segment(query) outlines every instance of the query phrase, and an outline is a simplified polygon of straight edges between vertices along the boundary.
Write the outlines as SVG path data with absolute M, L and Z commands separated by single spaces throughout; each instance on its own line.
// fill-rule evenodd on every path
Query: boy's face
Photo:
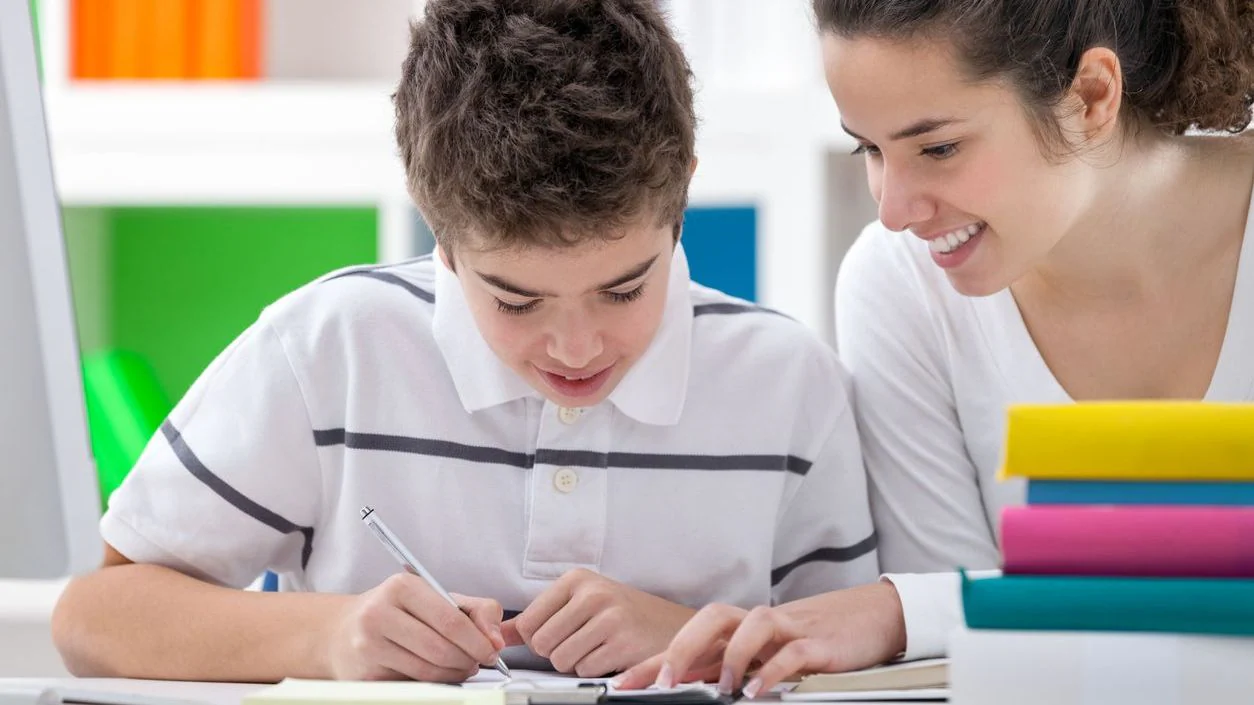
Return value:
M 494 353 L 517 374 L 553 403 L 566 407 L 590 407 L 605 399 L 649 346 L 662 320 L 674 242 L 671 225 L 654 226 L 650 224 L 629 227 L 622 238 L 565 248 L 534 247 L 487 251 L 462 246 L 453 253 L 458 277 L 478 329 Z

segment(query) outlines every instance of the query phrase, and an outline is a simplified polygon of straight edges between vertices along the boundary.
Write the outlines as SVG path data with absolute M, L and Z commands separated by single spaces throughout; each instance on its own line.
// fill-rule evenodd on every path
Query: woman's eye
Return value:
M 618 292 L 608 291 L 604 292 L 605 296 L 611 301 L 615 303 L 627 303 L 637 299 L 643 294 L 644 286 L 642 283 L 641 285 L 627 292 Z
M 540 303 L 539 299 L 533 300 L 524 304 L 511 304 L 496 298 L 496 302 L 498 310 L 509 315 L 521 315 L 531 311 Z
M 874 145 L 866 144 L 859 144 L 851 154 L 856 156 L 861 155 L 875 156 L 879 155 L 879 148 Z
M 925 148 L 922 151 L 923 154 L 939 160 L 947 159 L 958 153 L 958 147 L 957 143 L 948 143 Z

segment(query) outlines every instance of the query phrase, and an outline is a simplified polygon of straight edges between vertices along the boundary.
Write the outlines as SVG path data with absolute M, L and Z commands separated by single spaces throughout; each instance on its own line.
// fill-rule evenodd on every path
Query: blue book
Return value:
M 1028 505 L 1059 504 L 1171 505 L 1254 506 L 1254 482 L 1152 482 L 1032 480 L 1028 482 L 1027 501 Z

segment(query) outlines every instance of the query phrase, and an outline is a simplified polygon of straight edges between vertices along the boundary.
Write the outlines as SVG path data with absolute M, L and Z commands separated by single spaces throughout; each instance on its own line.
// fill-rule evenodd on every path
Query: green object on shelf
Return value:
M 92 446 L 97 465 L 102 503 L 107 506 L 108 498 L 124 479 L 139 457 L 148 441 L 170 410 L 170 403 L 162 389 L 151 366 L 138 354 L 122 351 L 104 351 L 83 356 L 83 379 Z
M 378 217 L 374 207 L 196 207 L 66 208 L 65 227 L 79 334 L 84 355 L 103 350 L 125 350 L 137 353 L 151 365 L 167 398 L 178 401 L 205 367 L 269 305 L 287 293 L 336 268 L 376 261 Z
M 106 500 L 129 472 L 149 438 L 197 376 L 268 305 L 286 293 L 331 270 L 348 265 L 373 262 L 377 256 L 377 212 L 373 206 L 306 207 L 67 207 L 63 216 L 93 449 L 98 464 L 102 499 Z

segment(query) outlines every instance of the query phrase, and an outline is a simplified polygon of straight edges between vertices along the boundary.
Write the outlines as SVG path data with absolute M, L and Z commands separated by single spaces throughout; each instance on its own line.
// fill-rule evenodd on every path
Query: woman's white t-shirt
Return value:
M 907 232 L 890 232 L 877 221 L 865 229 L 842 263 L 837 285 L 836 312 L 839 353 L 853 376 L 858 421 L 869 475 L 873 517 L 879 534 L 881 565 L 902 596 L 908 639 L 906 659 L 944 655 L 948 633 L 962 622 L 956 568 L 991 569 L 1000 565 L 997 536 L 1001 509 L 1024 501 L 1023 482 L 996 480 L 1010 403 L 1064 403 L 1072 401 L 1050 370 L 1030 336 L 1009 289 L 984 298 L 959 295 L 931 259 L 926 243 Z M 1254 222 L 1247 221 L 1227 330 L 1206 401 L 1254 401 Z

